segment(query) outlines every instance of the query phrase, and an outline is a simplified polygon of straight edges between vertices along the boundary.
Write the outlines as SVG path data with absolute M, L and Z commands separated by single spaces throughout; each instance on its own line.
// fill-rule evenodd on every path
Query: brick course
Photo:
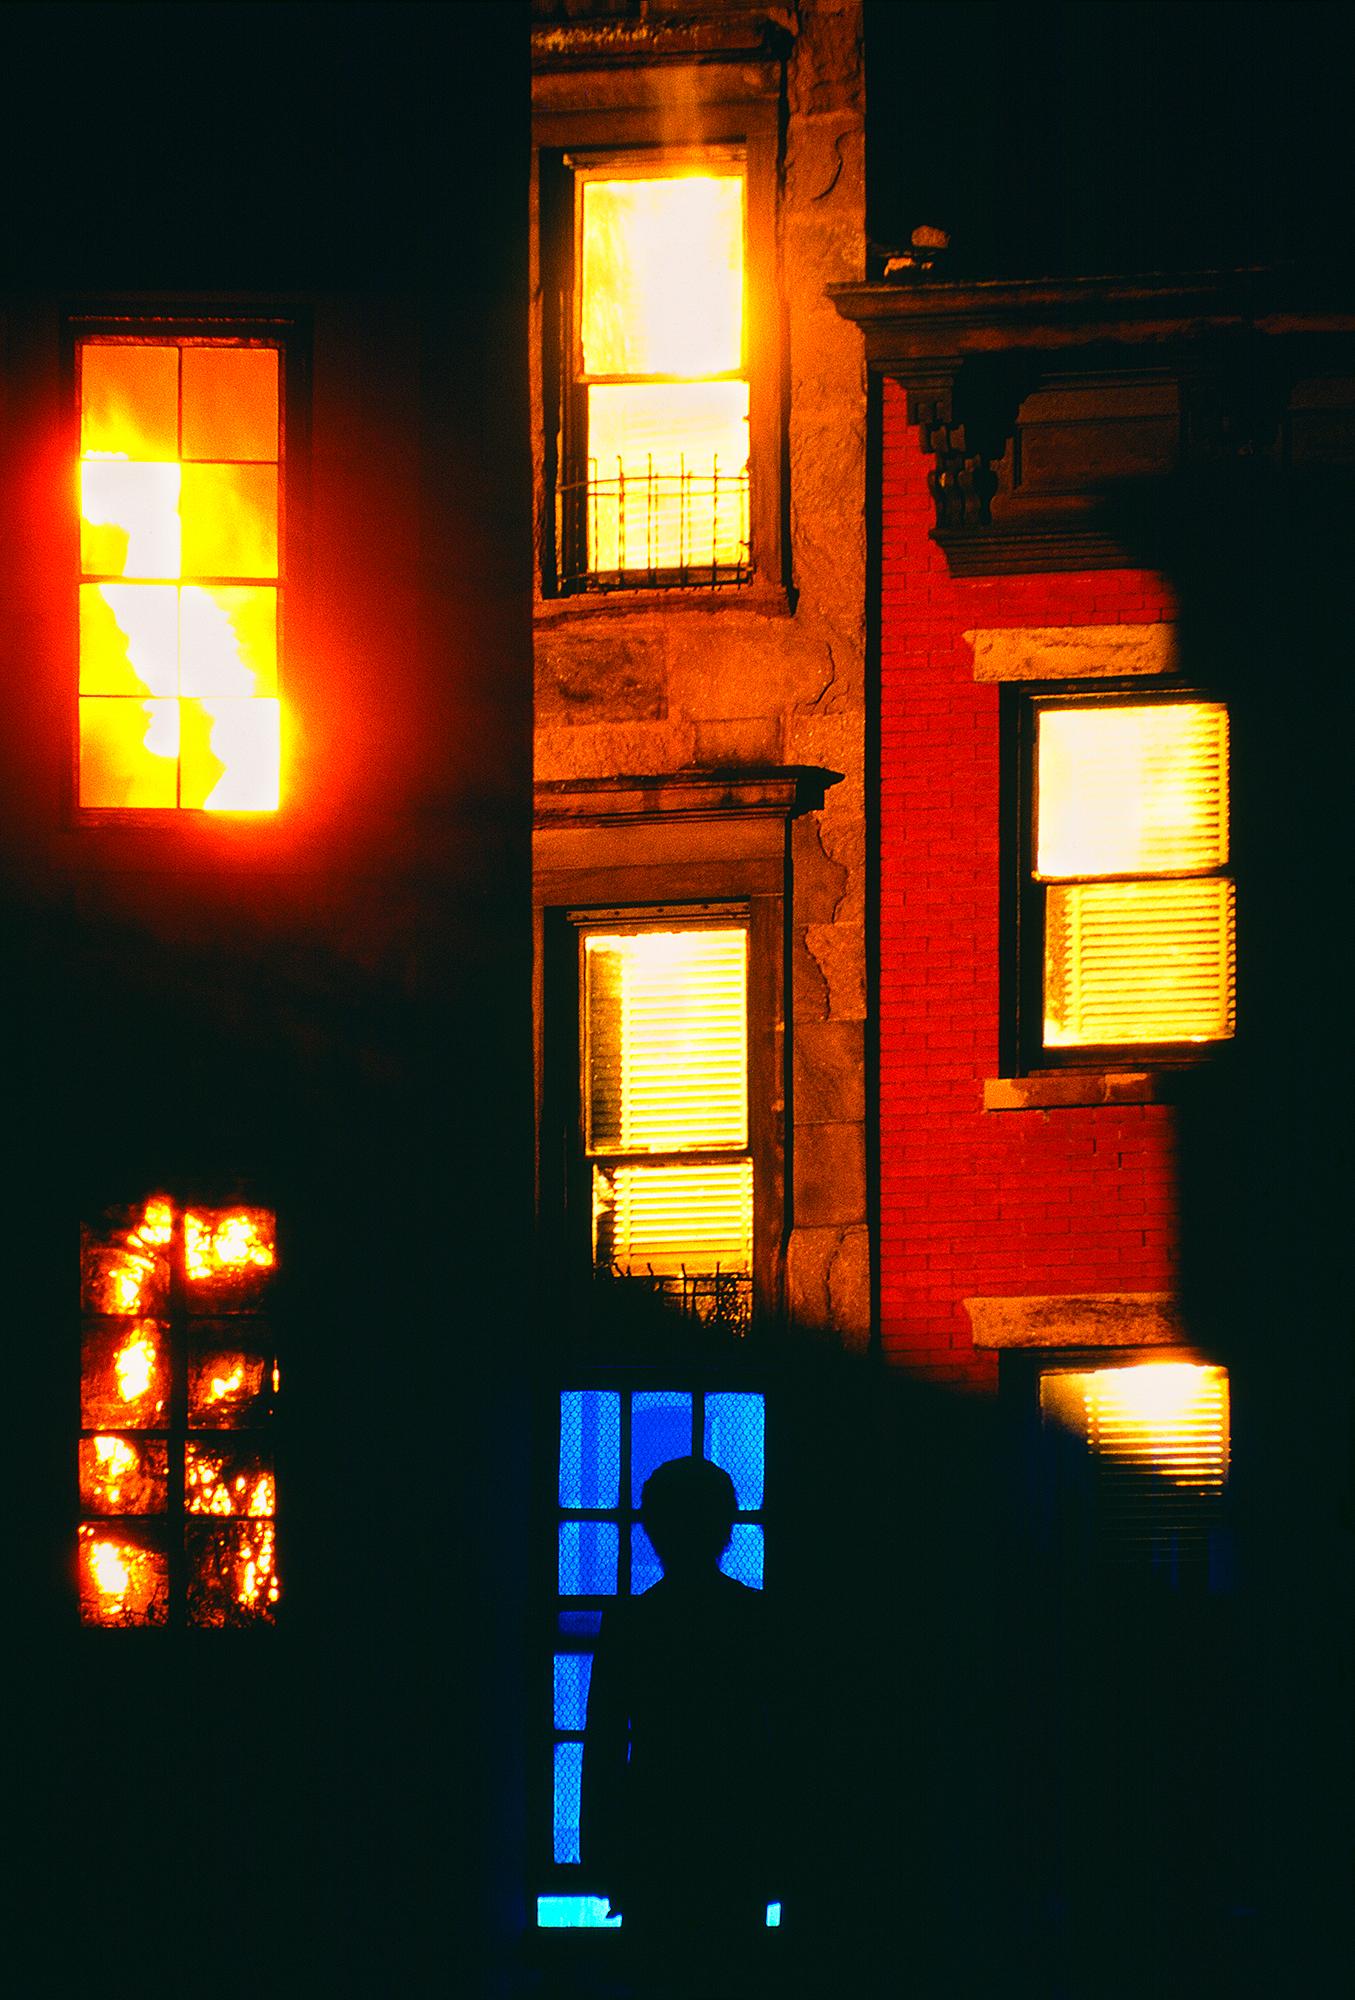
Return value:
M 995 1359 L 973 1350 L 964 1296 L 1172 1290 L 1176 1249 L 1172 1108 L 1154 1103 L 984 1113 L 982 1082 L 999 1074 L 999 689 L 975 682 L 966 629 L 1146 623 L 1174 616 L 1169 592 L 1150 572 L 1123 571 L 954 579 L 928 533 L 933 517 L 923 457 L 896 384 L 884 383 L 880 644 L 879 1231 L 881 1340 L 889 1360 L 927 1378 L 987 1387 L 995 1380 Z

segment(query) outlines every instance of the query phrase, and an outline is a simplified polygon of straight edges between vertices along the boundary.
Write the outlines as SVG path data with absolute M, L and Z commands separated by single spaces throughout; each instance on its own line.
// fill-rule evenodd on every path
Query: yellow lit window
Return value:
M 1106 1553 L 1176 1558 L 1204 1550 L 1218 1522 L 1229 1473 L 1230 1437 L 1229 1381 L 1226 1368 L 1164 1359 L 1088 1369 L 1048 1369 L 1040 1375 L 1040 1405 L 1043 1425 L 1084 1447 L 1091 1478 L 1087 1494 L 1094 1512 L 1093 1528 Z
M 77 1549 L 80 1621 L 94 1626 L 186 1625 L 221 1628 L 275 1623 L 280 1595 L 276 1542 L 277 1501 L 271 1430 L 279 1379 L 268 1309 L 277 1262 L 275 1217 L 258 1207 L 185 1208 L 162 1195 L 104 1216 L 81 1231 L 82 1346 Z
M 1034 881 L 1044 887 L 1043 1042 L 1049 1048 L 1202 1043 L 1226 1039 L 1234 1032 L 1235 887 L 1226 871 L 1229 857 L 1228 717 L 1222 704 L 1200 701 L 1158 701 L 1118 705 L 1050 703 L 1037 708 Z
M 663 167 L 622 162 L 578 168 L 575 177 L 575 313 L 572 333 L 576 438 L 573 476 L 563 491 L 562 528 L 566 570 L 596 583 L 716 583 L 742 580 L 749 564 L 749 388 L 745 318 L 745 178 L 741 158 L 730 155 Z
M 585 932 L 583 1102 L 586 1151 L 591 1167 L 594 1265 L 626 1276 L 650 1276 L 672 1289 L 697 1286 L 713 1302 L 730 1288 L 744 1301 L 751 1288 L 753 1236 L 753 1163 L 748 1143 L 747 932 L 742 925 Z M 721 1317 L 731 1316 L 722 1297 Z
M 278 688 L 280 568 L 280 352 L 276 345 L 212 340 L 89 337 L 78 342 L 80 559 L 77 801 L 83 809 L 272 811 L 279 803 L 281 721 Z

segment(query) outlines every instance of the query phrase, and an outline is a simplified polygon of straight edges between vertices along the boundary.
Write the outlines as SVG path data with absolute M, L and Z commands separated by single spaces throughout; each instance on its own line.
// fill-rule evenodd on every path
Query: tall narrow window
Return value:
M 604 1920 L 605 1902 L 580 1890 L 599 1886 L 580 1882 L 579 1818 L 584 1732 L 594 1645 L 604 1607 L 618 1595 L 639 1595 L 660 1579 L 661 1566 L 638 1516 L 642 1491 L 649 1474 L 665 1461 L 694 1454 L 722 1467 L 733 1478 L 738 1514 L 721 1566 L 726 1574 L 755 1589 L 764 1583 L 765 1411 L 763 1394 L 744 1390 L 650 1387 L 641 1390 L 567 1389 L 559 1397 L 558 1503 L 555 1518 L 557 1591 L 551 1678 L 550 1865 L 542 1871 L 553 1892 L 539 1897 L 538 1922 L 542 1927 L 594 1927 Z
M 1031 890 L 1037 927 L 1042 928 L 1041 1047 L 1053 1051 L 1208 1043 L 1229 1038 L 1234 1030 L 1234 887 L 1229 873 L 1228 718 L 1223 705 L 1196 699 L 1088 703 L 1050 700 L 1035 708 L 1035 804 Z
M 109 1213 L 81 1231 L 82 1338 L 78 1542 L 80 1621 L 95 1626 L 181 1625 L 219 1627 L 272 1624 L 280 1596 L 276 1551 L 276 1482 L 271 1430 L 278 1385 L 276 1351 L 267 1309 L 277 1262 L 275 1220 L 271 1211 L 254 1207 L 194 1208 L 157 1195 L 134 1209 Z
M 563 581 L 576 587 L 739 583 L 749 575 L 749 376 L 745 314 L 745 177 L 742 154 L 730 149 L 719 155 L 656 163 L 653 156 L 574 165 L 574 268 L 566 477 L 559 495 Z
M 748 1118 L 747 928 L 741 925 L 588 930 L 582 934 L 584 1008 L 583 1109 L 585 1151 L 591 1171 L 593 1265 L 599 1274 L 648 1279 L 705 1320 L 743 1327 L 751 1312 L 754 1180 Z
M 78 806 L 93 810 L 272 811 L 279 805 L 281 724 L 278 691 L 281 430 L 279 347 L 256 341 L 99 335 L 77 342 L 80 462 Z

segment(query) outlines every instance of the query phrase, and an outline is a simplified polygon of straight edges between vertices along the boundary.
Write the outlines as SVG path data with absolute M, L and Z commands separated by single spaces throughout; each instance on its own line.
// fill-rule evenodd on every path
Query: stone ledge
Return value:
M 1056 1108 L 1174 1102 L 1175 1073 L 1159 1071 L 1074 1071 L 1069 1070 L 1021 1077 L 986 1079 L 983 1084 L 983 1110 L 997 1112 Z
M 970 1319 L 975 1347 L 982 1349 L 1177 1346 L 1189 1343 L 1177 1300 L 1168 1292 L 1024 1297 L 968 1298 L 962 1301 Z
M 966 631 L 963 636 L 974 650 L 974 680 L 987 683 L 1022 682 L 1061 679 L 1091 679 L 1172 674 L 1178 671 L 1178 653 L 1175 626 L 1168 622 L 1137 625 L 1106 625 L 1053 628 L 1013 628 Z

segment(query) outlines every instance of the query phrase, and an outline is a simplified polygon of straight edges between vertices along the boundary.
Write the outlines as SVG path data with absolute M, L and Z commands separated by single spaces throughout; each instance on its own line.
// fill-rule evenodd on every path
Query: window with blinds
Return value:
M 1160 1565 L 1208 1556 L 1211 1537 L 1218 1531 L 1229 1472 L 1230 1422 L 1228 1373 L 1223 1367 L 1177 1361 L 1153 1361 L 1084 1369 L 1046 1369 L 1040 1375 L 1040 1410 L 1043 1427 L 1082 1445 L 1086 1454 L 1084 1492 L 1093 1539 L 1101 1554 Z
M 1047 1049 L 1201 1043 L 1226 1039 L 1234 1033 L 1235 888 L 1229 875 L 1228 718 L 1224 705 L 1204 701 L 1160 700 L 1135 703 L 1042 703 L 1036 710 L 1034 880 L 1044 897 L 1043 1042 Z
M 752 1279 L 753 1167 L 749 1142 L 747 995 L 748 932 L 741 924 L 588 931 L 583 933 L 583 1108 L 585 1149 L 591 1171 L 594 1267 L 601 1272 L 709 1287 L 724 1279 L 745 1293 Z

